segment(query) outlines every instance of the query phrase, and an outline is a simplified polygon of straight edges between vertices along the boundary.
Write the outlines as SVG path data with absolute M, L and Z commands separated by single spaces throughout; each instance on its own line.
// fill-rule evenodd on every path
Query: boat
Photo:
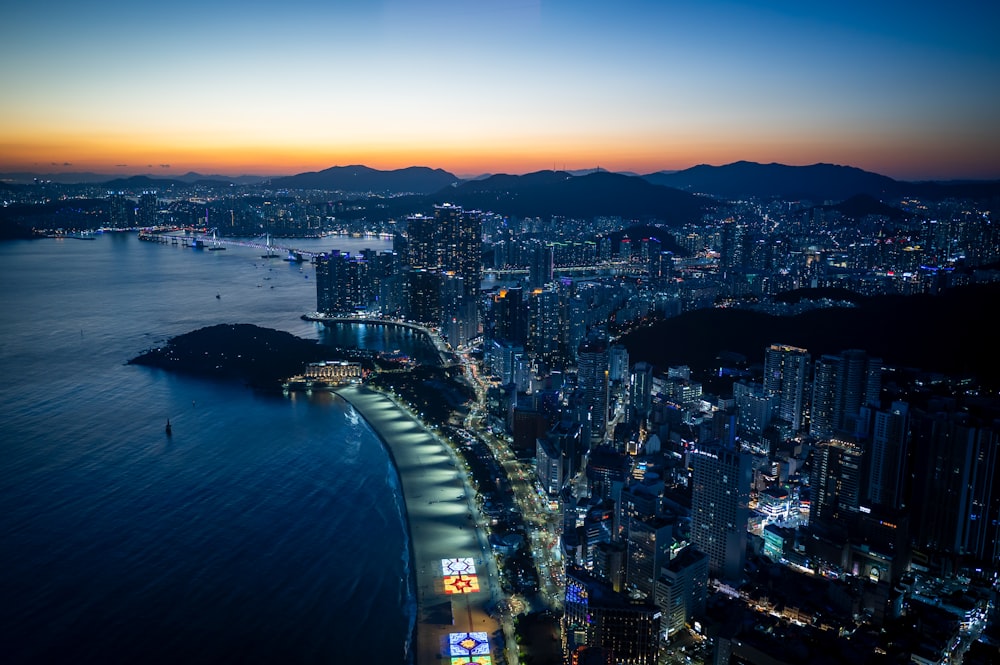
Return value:
M 172 434 L 172 428 L 168 417 L 165 428 L 165 432 L 168 437 Z

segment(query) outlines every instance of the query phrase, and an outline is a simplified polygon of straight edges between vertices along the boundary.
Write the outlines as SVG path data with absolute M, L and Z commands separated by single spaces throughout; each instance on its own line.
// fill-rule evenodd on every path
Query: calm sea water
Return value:
M 331 395 L 287 398 L 123 364 L 126 360 L 172 336 L 217 323 L 250 323 L 285 330 L 306 338 L 334 338 L 367 346 L 405 349 L 413 340 L 380 327 L 328 333 L 298 317 L 316 307 L 313 268 L 260 257 L 260 250 L 237 248 L 213 252 L 140 242 L 134 234 L 105 234 L 92 241 L 69 239 L 0 243 L 0 650 L 3 663 L 217 663 L 402 663 L 414 612 L 408 579 L 406 530 L 397 476 L 380 441 L 346 404 Z M 385 249 L 384 241 L 326 239 L 294 241 L 298 248 Z M 164 434 L 167 417 L 172 424 L 173 436 Z

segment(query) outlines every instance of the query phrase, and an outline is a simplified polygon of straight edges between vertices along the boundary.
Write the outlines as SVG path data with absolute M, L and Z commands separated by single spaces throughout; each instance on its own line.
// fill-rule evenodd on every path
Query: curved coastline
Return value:
M 457 466 L 454 455 L 448 447 L 387 396 L 362 386 L 350 386 L 334 391 L 361 415 L 383 442 L 399 475 L 408 532 L 411 576 L 410 589 L 415 593 L 416 609 L 410 640 L 410 653 L 407 660 L 418 665 L 441 663 L 449 632 L 484 631 L 492 638 L 502 628 L 488 612 L 500 597 L 485 535 L 477 530 L 467 479 Z M 449 595 L 445 593 L 440 559 L 470 557 L 476 559 L 480 593 Z

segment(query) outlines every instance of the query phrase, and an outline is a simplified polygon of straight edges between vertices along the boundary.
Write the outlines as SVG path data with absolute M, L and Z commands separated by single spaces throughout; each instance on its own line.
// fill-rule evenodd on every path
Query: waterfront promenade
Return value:
M 487 613 L 500 598 L 497 573 L 485 534 L 476 527 L 477 514 L 467 476 L 450 448 L 387 396 L 362 386 L 350 386 L 334 391 L 355 408 L 385 443 L 398 470 L 409 528 L 410 563 L 416 587 L 416 622 L 412 641 L 413 661 L 416 665 L 438 664 L 451 661 L 448 651 L 449 633 L 486 632 L 494 662 L 498 662 L 500 623 Z M 479 592 L 447 594 L 442 559 L 474 559 Z

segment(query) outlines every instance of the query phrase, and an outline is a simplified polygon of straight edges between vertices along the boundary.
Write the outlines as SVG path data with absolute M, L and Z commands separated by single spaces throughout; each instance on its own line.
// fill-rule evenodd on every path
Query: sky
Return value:
M 415 165 L 442 168 L 460 176 L 594 168 L 642 173 L 745 160 L 802 165 L 822 162 L 855 166 L 903 180 L 1000 177 L 1000 3 L 878 0 L 727 2 L 722 1 L 356 0 L 181 0 L 153 3 L 95 0 L 34 0 L 6 4 L 0 27 L 0 172 L 92 171 L 102 173 L 282 175 L 357 163 L 386 170 Z

